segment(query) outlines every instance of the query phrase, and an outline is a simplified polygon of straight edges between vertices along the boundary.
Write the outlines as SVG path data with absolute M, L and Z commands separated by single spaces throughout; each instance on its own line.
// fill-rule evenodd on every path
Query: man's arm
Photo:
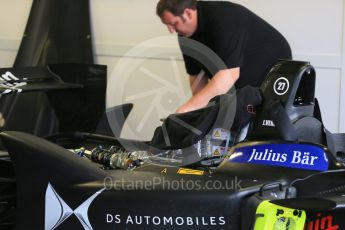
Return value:
M 189 78 L 190 86 L 192 93 L 193 96 L 197 94 L 200 91 L 206 86 L 208 82 L 208 78 L 205 75 L 204 71 L 202 71 L 197 75 L 190 75 Z
M 240 73 L 240 67 L 228 69 L 218 71 L 208 83 L 202 88 L 198 90 L 195 90 L 195 95 L 192 87 L 193 97 L 180 107 L 177 109 L 176 113 L 182 113 L 191 111 L 199 109 L 205 107 L 210 100 L 214 97 L 218 95 L 227 93 L 230 89 L 235 83 L 239 77 Z

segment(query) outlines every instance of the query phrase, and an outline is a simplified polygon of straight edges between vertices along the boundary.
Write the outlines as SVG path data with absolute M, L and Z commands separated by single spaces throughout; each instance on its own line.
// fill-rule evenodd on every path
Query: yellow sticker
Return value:
M 163 173 L 167 173 L 167 168 L 165 168 L 160 172 Z
M 221 136 L 218 130 L 214 133 L 214 137 L 218 137 L 217 138 L 221 137 Z
M 177 173 L 179 174 L 188 175 L 197 175 L 201 176 L 205 173 L 204 172 L 203 170 L 196 170 L 184 168 L 180 168 Z
M 219 149 L 216 149 L 213 154 L 215 156 L 220 156 L 220 154 L 218 150 Z

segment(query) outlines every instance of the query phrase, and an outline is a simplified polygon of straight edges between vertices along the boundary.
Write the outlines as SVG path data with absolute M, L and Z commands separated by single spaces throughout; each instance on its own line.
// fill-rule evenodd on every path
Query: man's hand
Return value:
M 192 111 L 199 109 L 197 108 L 196 108 L 189 103 L 189 100 L 188 102 L 184 104 L 177 109 L 175 113 L 184 113 Z

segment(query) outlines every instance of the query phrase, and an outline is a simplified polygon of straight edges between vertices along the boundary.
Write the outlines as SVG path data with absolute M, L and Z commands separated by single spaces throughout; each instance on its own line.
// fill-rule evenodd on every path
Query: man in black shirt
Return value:
M 210 99 L 218 95 L 226 93 L 235 85 L 237 89 L 241 88 L 247 85 L 260 86 L 266 75 L 272 66 L 280 59 L 291 59 L 291 50 L 289 45 L 285 38 L 275 29 L 261 18 L 242 6 L 234 3 L 223 1 L 170 0 L 160 0 L 157 6 L 157 14 L 168 28 L 169 32 L 178 34 L 180 47 L 182 51 L 187 72 L 190 76 L 190 81 L 193 97 L 183 105 L 177 109 L 176 113 L 182 113 L 198 109 L 206 106 Z M 226 64 L 214 71 L 207 68 L 214 58 L 209 57 L 207 61 L 204 60 L 200 62 L 199 58 L 194 55 L 190 55 L 191 50 L 189 46 L 189 55 L 187 55 L 188 46 L 184 45 L 184 37 L 188 38 L 203 44 L 213 51 Z

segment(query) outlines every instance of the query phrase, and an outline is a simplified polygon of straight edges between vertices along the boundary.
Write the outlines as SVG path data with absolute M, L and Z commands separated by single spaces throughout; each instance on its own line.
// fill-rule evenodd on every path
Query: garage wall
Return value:
M 155 15 L 155 6 L 158 0 L 91 0 L 91 7 L 92 24 L 95 52 L 96 63 L 108 65 L 109 84 L 107 101 L 109 106 L 126 102 L 135 102 L 135 109 L 131 115 L 123 133 L 124 137 L 147 139 L 151 137 L 155 127 L 160 124 L 159 118 L 163 118 L 190 96 L 187 80 L 175 36 L 171 36 Z M 343 58 L 345 51 L 343 46 L 344 40 L 344 0 L 327 1 L 323 0 L 291 0 L 287 1 L 279 0 L 234 0 L 249 8 L 268 21 L 284 34 L 290 43 L 293 51 L 294 59 L 310 61 L 317 71 L 317 83 L 316 94 L 319 99 L 326 127 L 335 132 L 341 131 L 345 133 L 345 120 L 339 119 L 345 116 L 345 62 Z M 32 1 L 28 0 L 0 0 L 0 67 L 7 67 L 12 65 L 23 33 Z

